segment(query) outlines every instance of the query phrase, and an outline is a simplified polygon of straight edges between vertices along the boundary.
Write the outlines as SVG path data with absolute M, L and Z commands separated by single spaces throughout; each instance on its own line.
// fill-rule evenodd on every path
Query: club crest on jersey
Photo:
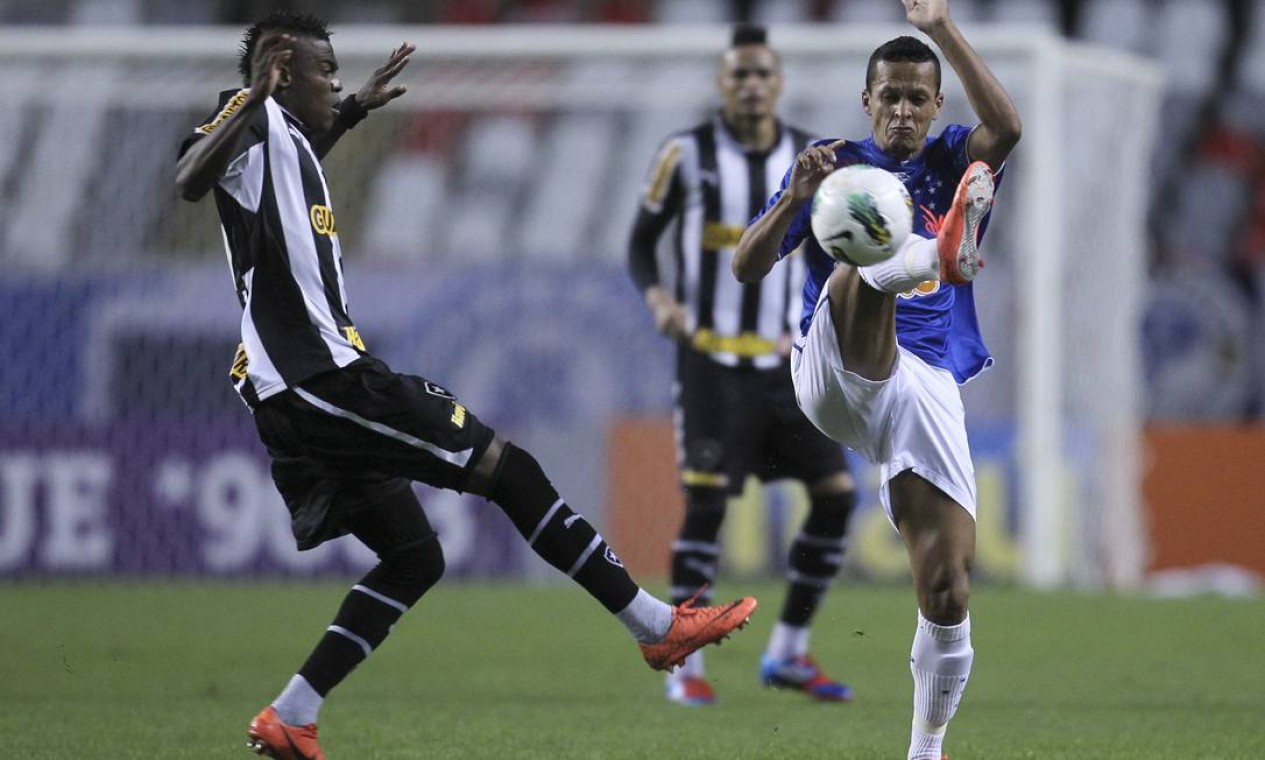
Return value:
M 427 393 L 448 400 L 455 400 L 456 396 L 445 388 L 433 382 L 426 381 L 423 386 Z
M 333 236 L 337 234 L 334 215 L 330 207 L 318 204 L 314 204 L 311 208 L 309 213 L 312 226 L 319 235 Z

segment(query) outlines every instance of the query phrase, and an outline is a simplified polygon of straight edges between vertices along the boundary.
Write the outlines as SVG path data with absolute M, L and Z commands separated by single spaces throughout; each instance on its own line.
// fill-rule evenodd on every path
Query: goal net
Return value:
M 176 145 L 215 107 L 217 91 L 235 87 L 238 30 L 139 27 L 83 30 L 0 30 L 0 71 L 11 87 L 0 120 L 0 333 L 5 349 L 0 396 L 0 573 L 312 573 L 363 566 L 371 560 L 350 544 L 297 555 L 248 418 L 225 380 L 239 317 L 212 208 L 179 202 L 172 183 Z M 610 493 L 605 432 L 613 419 L 669 415 L 672 353 L 655 335 L 624 270 L 625 246 L 644 175 L 663 137 L 703 119 L 715 108 L 715 65 L 726 28 L 542 27 L 464 28 L 347 27 L 332 39 L 347 90 L 352 92 L 402 39 L 419 48 L 403 79 L 409 93 L 358 126 L 325 160 L 347 262 L 350 306 L 370 348 L 396 366 L 452 387 L 480 416 L 535 451 L 572 502 L 601 521 Z M 1021 28 L 979 27 L 966 32 L 1017 101 L 1026 132 L 1007 169 L 985 248 L 988 266 L 976 284 L 982 327 L 998 364 L 964 389 L 989 531 L 981 524 L 981 571 L 1038 585 L 1130 586 L 1140 579 L 1147 552 L 1140 500 L 1141 385 L 1138 330 L 1144 272 L 1143 217 L 1161 86 L 1153 67 L 1138 59 Z M 785 64 L 784 120 L 828 137 L 869 134 L 859 95 L 870 50 L 908 28 L 780 26 L 770 32 Z M 505 521 L 475 500 L 437 492 L 424 497 L 456 573 L 536 573 Z M 962 90 L 946 66 L 944 124 L 975 122 Z

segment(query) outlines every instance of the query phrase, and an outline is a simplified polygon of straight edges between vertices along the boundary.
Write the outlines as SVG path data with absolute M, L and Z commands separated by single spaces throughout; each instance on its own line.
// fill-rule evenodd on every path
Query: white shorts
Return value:
M 796 342 L 790 362 L 797 402 L 810 421 L 825 434 L 861 454 L 880 467 L 880 499 L 887 514 L 892 519 L 888 481 L 903 471 L 911 470 L 940 489 L 975 517 L 977 502 L 976 485 L 966 432 L 964 410 L 959 389 L 951 373 L 933 366 L 901 347 L 891 377 L 881 381 L 868 380 L 845 369 L 824 292 L 806 335 Z

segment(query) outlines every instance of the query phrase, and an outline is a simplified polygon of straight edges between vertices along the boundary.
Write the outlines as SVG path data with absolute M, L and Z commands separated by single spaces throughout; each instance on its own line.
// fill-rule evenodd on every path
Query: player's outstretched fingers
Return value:
M 819 146 L 813 149 L 813 167 L 816 173 L 821 174 L 827 174 L 833 170 L 835 161 L 834 151 L 825 146 Z

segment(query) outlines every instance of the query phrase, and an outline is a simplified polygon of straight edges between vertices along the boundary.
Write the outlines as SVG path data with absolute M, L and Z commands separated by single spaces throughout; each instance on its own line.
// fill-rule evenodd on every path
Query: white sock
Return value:
M 639 589 L 637 594 L 628 606 L 615 615 L 620 620 L 639 643 L 654 643 L 660 641 L 667 632 L 672 622 L 673 608 L 668 604 L 647 593 L 644 589 Z
M 793 626 L 778 620 L 774 627 L 765 653 L 769 658 L 777 660 L 785 660 L 807 655 L 808 651 L 809 631 L 808 627 Z
M 906 292 L 929 280 L 939 280 L 940 266 L 937 242 L 935 238 L 928 239 L 916 234 L 910 234 L 899 250 L 888 260 L 858 269 L 863 280 L 873 288 L 882 292 L 897 294 Z
M 970 615 L 957 625 L 943 626 L 930 622 L 919 612 L 917 626 L 910 657 L 910 666 L 914 681 L 914 715 L 908 759 L 913 760 L 940 760 L 942 743 L 946 727 L 956 710 L 968 680 L 973 660 L 973 650 L 970 640 Z
M 687 656 L 683 665 L 669 673 L 669 678 L 680 678 L 688 676 L 703 678 L 705 675 L 704 658 L 704 654 L 702 650 L 697 650 Z
M 941 760 L 943 739 L 946 731 L 946 726 L 941 726 L 937 728 L 928 726 L 915 716 L 913 723 L 908 758 L 920 760 Z
M 272 704 L 281 722 L 294 726 L 303 726 L 317 722 L 317 715 L 325 699 L 301 676 L 296 674 L 290 680 L 285 688 Z

